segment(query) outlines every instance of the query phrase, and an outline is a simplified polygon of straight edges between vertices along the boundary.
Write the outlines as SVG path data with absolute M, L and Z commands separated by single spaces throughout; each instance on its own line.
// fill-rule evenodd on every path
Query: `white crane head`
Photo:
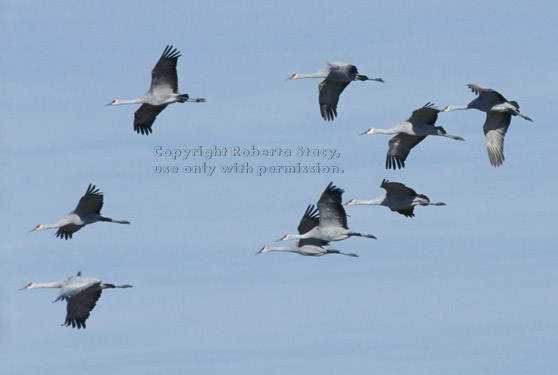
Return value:
M 293 74 L 289 77 L 284 80 L 296 79 L 301 78 L 299 74 L 295 73 Z
M 266 253 L 271 251 L 270 247 L 269 246 L 265 246 L 256 254 Z
M 38 225 L 34 228 L 28 231 L 30 232 L 40 230 L 47 229 L 45 224 L 40 224 Z
M 360 134 L 361 135 L 375 134 L 377 133 L 377 129 L 375 128 L 369 128 L 368 130 Z
M 296 239 L 298 239 L 297 235 L 293 235 L 287 234 L 288 235 L 284 235 L 283 237 L 276 241 L 277 242 L 282 241 L 286 241 Z
M 34 289 L 35 285 L 35 283 L 34 282 L 30 282 L 29 284 L 24 287 L 23 287 L 18 290 L 21 290 Z
M 124 104 L 128 104 L 127 102 L 122 100 L 116 99 L 113 100 L 104 106 L 112 106 Z
M 350 199 L 349 201 L 344 204 L 345 205 L 352 205 L 356 204 L 356 200 L 354 199 Z

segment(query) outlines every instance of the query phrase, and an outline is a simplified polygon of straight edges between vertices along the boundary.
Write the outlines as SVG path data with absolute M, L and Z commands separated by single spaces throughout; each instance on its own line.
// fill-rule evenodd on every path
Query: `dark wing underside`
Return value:
M 64 326 L 72 326 L 72 328 L 86 328 L 86 320 L 89 318 L 91 310 L 95 307 L 96 303 L 100 297 L 102 291 L 99 285 L 95 284 L 86 289 L 69 299 L 67 306 L 67 314 Z
M 103 206 L 103 194 L 94 186 L 96 185 L 89 184 L 85 194 L 80 200 L 74 211 L 76 214 L 80 215 L 92 213 L 100 213 Z
M 297 229 L 300 234 L 304 234 L 308 232 L 314 228 L 319 225 L 319 218 L 318 209 L 313 205 L 309 205 L 306 210 L 301 220 Z
M 410 196 L 416 196 L 417 194 L 414 190 L 401 183 L 395 182 L 391 182 L 385 179 L 381 183 L 380 187 L 385 189 L 387 193 L 387 195 Z
M 69 224 L 59 228 L 55 234 L 55 235 L 61 239 L 65 239 L 67 240 L 72 238 L 73 233 L 74 233 L 81 229 L 84 225 L 81 225 Z
M 498 92 L 494 90 L 480 85 L 474 84 L 466 84 L 471 89 L 473 93 L 477 94 L 481 100 L 493 103 L 502 102 L 506 102 L 505 97 Z
M 410 206 L 412 207 L 401 209 L 392 209 L 392 211 L 395 211 L 407 217 L 414 217 L 414 206 Z
M 389 146 L 387 155 L 386 160 L 386 169 L 390 169 L 405 168 L 405 161 L 411 149 L 427 137 L 425 136 L 417 136 L 409 135 L 404 133 L 400 133 L 393 137 L 389 141 Z
M 319 225 L 319 218 L 318 209 L 313 205 L 309 205 L 306 210 L 299 224 L 298 229 L 299 234 L 304 234 L 308 232 Z M 327 245 L 329 243 L 327 241 L 323 241 L 312 238 L 307 239 L 300 239 L 298 242 L 298 248 L 306 245 L 323 246 Z
M 340 95 L 350 82 L 339 82 L 333 81 L 326 79 L 319 84 L 319 101 L 321 116 L 326 120 L 331 121 L 338 115 L 336 110 L 338 103 Z
M 408 121 L 414 124 L 427 124 L 434 125 L 436 121 L 438 116 L 439 110 L 435 108 L 433 103 L 428 102 L 422 107 L 414 111 Z
M 156 106 L 144 103 L 139 108 L 134 115 L 134 129 L 138 134 L 142 134 L 149 135 L 152 131 L 152 126 L 158 114 L 165 109 L 167 105 Z
M 322 194 L 317 204 L 320 217 L 320 221 L 319 225 L 324 227 L 331 226 L 333 227 L 338 226 L 348 229 L 347 222 L 346 213 L 342 205 L 342 198 L 343 190 L 335 186 L 330 181 L 330 183 Z
M 176 67 L 178 58 L 181 56 L 179 51 L 171 45 L 167 45 L 161 57 L 152 71 L 151 91 L 159 87 L 167 85 L 171 88 L 174 93 L 178 93 L 178 80 Z

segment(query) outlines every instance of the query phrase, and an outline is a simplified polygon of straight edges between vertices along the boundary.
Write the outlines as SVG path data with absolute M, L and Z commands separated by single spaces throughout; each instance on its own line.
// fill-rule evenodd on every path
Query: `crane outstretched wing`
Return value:
M 508 113 L 496 112 L 487 112 L 486 120 L 483 127 L 485 138 L 486 147 L 491 164 L 496 167 L 502 165 L 504 158 L 503 147 L 504 149 L 504 138 L 510 124 L 512 115 Z
M 72 326 L 72 328 L 86 328 L 86 321 L 89 317 L 91 311 L 95 306 L 101 295 L 102 291 L 100 288 L 99 284 L 95 284 L 86 289 L 69 299 L 67 306 L 67 314 L 64 326 Z
M 313 204 L 308 206 L 299 224 L 298 229 L 299 234 L 304 234 L 308 232 L 319 225 L 319 217 L 318 210 Z M 307 239 L 300 239 L 298 242 L 298 248 L 307 245 L 312 245 L 321 247 L 326 245 L 329 243 L 326 241 L 319 240 L 312 238 Z
M 67 240 L 72 238 L 72 235 L 83 227 L 82 225 L 70 224 L 63 226 L 59 228 L 55 234 L 56 237 Z
M 418 195 L 417 194 L 414 190 L 401 183 L 395 182 L 391 182 L 385 179 L 381 183 L 380 187 L 386 190 L 388 196 L 389 195 L 414 196 Z
M 335 186 L 331 181 L 322 194 L 317 204 L 320 217 L 319 225 L 324 227 L 333 226 L 339 226 L 348 229 L 347 222 L 346 213 L 342 205 L 342 195 L 345 191 Z
M 390 169 L 405 168 L 405 161 L 411 149 L 427 137 L 425 136 L 415 136 L 403 133 L 400 133 L 393 137 L 389 141 L 389 146 L 387 155 L 386 160 L 386 169 Z
M 411 117 L 407 120 L 413 124 L 427 124 L 434 125 L 437 119 L 440 110 L 434 107 L 434 103 L 428 102 L 422 107 L 413 111 Z
M 158 114 L 165 109 L 167 105 L 156 106 L 144 103 L 139 108 L 134 115 L 134 129 L 138 134 L 142 134 L 149 135 L 152 131 L 152 126 Z
M 490 102 L 494 102 L 507 101 L 503 95 L 496 91 L 487 87 L 471 83 L 466 85 L 471 89 L 473 93 L 477 94 L 482 100 L 486 100 Z
M 176 67 L 178 58 L 181 56 L 179 51 L 171 45 L 167 45 L 162 55 L 152 71 L 151 91 L 155 92 L 166 91 L 171 91 L 174 93 L 178 93 L 178 80 Z
M 350 82 L 350 81 L 345 82 L 341 82 L 331 81 L 326 79 L 319 84 L 319 101 L 321 116 L 327 121 L 332 121 L 337 115 L 337 107 L 340 95 Z
M 94 186 L 96 185 L 89 184 L 85 194 L 80 200 L 78 204 L 74 210 L 75 213 L 79 215 L 93 213 L 100 213 L 103 206 L 103 194 Z

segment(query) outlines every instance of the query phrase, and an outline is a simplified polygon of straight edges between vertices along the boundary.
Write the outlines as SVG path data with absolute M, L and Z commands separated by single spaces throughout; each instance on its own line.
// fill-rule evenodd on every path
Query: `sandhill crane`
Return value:
M 63 300 L 67 301 L 67 313 L 65 321 L 61 326 L 72 326 L 72 328 L 86 328 L 86 321 L 89 317 L 91 311 L 95 306 L 101 295 L 103 289 L 112 288 L 131 288 L 133 285 L 115 285 L 101 282 L 100 280 L 94 278 L 81 276 L 81 272 L 78 272 L 76 276 L 70 276 L 54 282 L 46 283 L 40 283 L 32 282 L 19 290 L 24 290 L 42 288 L 60 288 L 60 292 L 58 297 L 54 302 Z
M 448 106 L 441 112 L 447 112 L 455 110 L 476 109 L 486 113 L 486 119 L 483 128 L 485 136 L 485 141 L 490 163 L 495 167 L 501 166 L 504 160 L 503 148 L 504 138 L 511 121 L 511 116 L 519 116 L 527 120 L 532 122 L 533 120 L 519 112 L 519 104 L 515 101 L 507 101 L 504 96 L 492 89 L 475 84 L 466 84 L 478 97 L 465 106 Z
M 440 126 L 434 126 L 440 110 L 434 108 L 434 104 L 429 102 L 422 107 L 412 112 L 412 114 L 410 118 L 401 122 L 389 129 L 383 129 L 371 128 L 360 135 L 371 134 L 397 134 L 389 140 L 389 146 L 386 161 L 386 169 L 395 169 L 405 167 L 405 161 L 411 149 L 428 136 L 431 135 L 443 136 L 457 140 L 464 141 L 462 137 L 450 135 Z
M 152 71 L 151 87 L 148 91 L 137 99 L 129 100 L 120 100 L 116 99 L 105 106 L 112 106 L 126 104 L 134 104 L 143 103 L 134 115 L 134 130 L 139 134 L 149 135 L 152 131 L 152 126 L 158 114 L 165 109 L 167 105 L 177 102 L 179 103 L 190 102 L 205 102 L 204 98 L 190 98 L 188 94 L 178 94 L 178 80 L 176 68 L 178 58 L 181 56 L 179 51 L 171 45 L 167 45 L 162 55 Z
M 384 82 L 382 78 L 368 78 L 367 76 L 359 74 L 357 68 L 353 65 L 341 62 L 327 62 L 327 67 L 319 70 L 318 72 L 310 74 L 294 74 L 286 79 L 317 78 L 325 78 L 319 85 L 319 102 L 321 115 L 324 120 L 332 121 L 337 115 L 337 110 L 336 110 L 340 95 L 351 81 L 364 81 L 368 80 Z
M 54 224 L 39 224 L 29 232 L 40 230 L 58 228 L 58 230 L 55 235 L 62 239 L 71 239 L 74 232 L 79 230 L 86 225 L 94 223 L 99 221 L 123 224 L 130 224 L 130 222 L 125 220 L 115 220 L 101 215 L 100 211 L 103 205 L 103 193 L 96 189 L 95 185 L 89 184 L 85 194 L 80 200 L 78 204 L 74 210 L 66 215 L 58 222 Z
M 438 206 L 442 206 L 446 204 L 442 202 L 432 203 L 426 195 L 418 194 L 412 189 L 401 183 L 387 181 L 389 180 L 384 179 L 380 187 L 386 190 L 386 194 L 380 196 L 371 200 L 362 200 L 352 199 L 347 202 L 346 205 L 380 205 L 388 207 L 392 211 L 397 212 L 407 217 L 414 217 L 414 206 L 420 205 L 423 206 L 431 205 Z
M 350 230 L 347 225 L 347 219 L 345 211 L 342 205 L 342 198 L 343 190 L 335 186 L 330 182 L 321 196 L 317 204 L 319 212 L 319 224 L 304 234 L 287 234 L 277 241 L 285 240 L 302 239 L 314 238 L 313 239 L 329 242 L 330 241 L 338 241 L 343 240 L 352 236 L 357 236 L 376 239 L 375 235 L 367 234 L 363 234 Z
M 354 257 L 358 257 L 358 255 L 353 253 L 344 253 L 329 246 L 329 242 L 319 240 L 312 238 L 301 239 L 286 246 L 264 246 L 257 254 L 275 251 L 294 252 L 306 256 L 321 256 L 327 254 L 339 254 Z M 313 205 L 309 205 L 306 210 L 299 224 L 298 229 L 299 234 L 305 234 L 319 225 L 319 216 L 317 208 Z

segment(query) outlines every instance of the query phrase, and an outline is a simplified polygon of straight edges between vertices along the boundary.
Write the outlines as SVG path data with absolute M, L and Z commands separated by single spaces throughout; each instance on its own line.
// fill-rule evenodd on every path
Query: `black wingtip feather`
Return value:
M 386 169 L 394 169 L 392 170 L 400 169 L 405 167 L 405 161 L 400 158 L 396 156 L 387 156 L 386 161 Z
M 180 51 L 179 51 L 171 45 L 167 45 L 161 57 L 161 59 L 176 59 L 181 56 Z
M 148 135 L 152 133 L 152 130 L 151 126 L 148 126 L 140 124 L 134 124 L 134 131 L 135 131 L 139 134 L 144 135 Z
M 103 193 L 99 191 L 101 190 L 97 188 L 96 187 L 96 186 L 90 183 L 86 191 L 85 195 L 101 195 L 102 197 Z

